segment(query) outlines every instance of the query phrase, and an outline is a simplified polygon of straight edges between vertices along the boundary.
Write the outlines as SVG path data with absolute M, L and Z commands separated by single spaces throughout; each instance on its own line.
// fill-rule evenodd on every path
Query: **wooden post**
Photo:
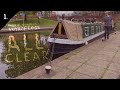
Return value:
M 61 35 L 62 23 L 59 23 L 58 31 L 58 35 Z

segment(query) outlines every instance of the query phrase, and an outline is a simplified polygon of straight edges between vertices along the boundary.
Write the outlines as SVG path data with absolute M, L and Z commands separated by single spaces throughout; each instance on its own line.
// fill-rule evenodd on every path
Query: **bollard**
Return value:
M 103 41 L 104 41 L 103 37 L 102 40 Z
M 85 45 L 88 45 L 88 42 L 85 42 Z
M 51 66 L 45 66 L 45 68 L 46 74 L 50 74 L 51 68 Z

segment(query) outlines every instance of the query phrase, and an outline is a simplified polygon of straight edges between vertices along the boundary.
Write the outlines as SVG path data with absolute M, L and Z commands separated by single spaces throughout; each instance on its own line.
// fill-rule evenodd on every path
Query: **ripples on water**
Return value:
M 48 62 L 49 55 L 47 55 L 48 47 L 47 49 L 46 42 L 46 37 L 39 32 L 36 32 L 32 33 L 20 33 L 8 34 L 0 35 L 0 77 L 1 79 L 12 78 L 16 77 L 37 67 L 43 64 Z

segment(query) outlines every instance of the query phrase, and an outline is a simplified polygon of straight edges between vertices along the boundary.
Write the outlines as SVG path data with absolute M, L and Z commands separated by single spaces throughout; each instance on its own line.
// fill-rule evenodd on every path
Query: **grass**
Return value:
M 119 16 L 116 22 L 115 29 L 115 30 L 120 31 L 120 16 Z
M 116 24 L 116 25 L 115 29 L 119 31 L 120 31 L 120 22 L 119 20 Z
M 24 22 L 24 26 L 55 26 L 56 25 L 56 21 L 51 20 L 42 18 L 38 20 L 37 18 L 35 19 L 28 19 L 28 20 Z M 10 25 L 19 26 L 23 26 L 23 20 L 13 20 L 15 21 L 12 20 L 7 23 Z
M 43 31 L 39 32 L 42 34 L 40 35 L 49 36 L 51 32 L 51 30 L 46 30 L 48 31 Z

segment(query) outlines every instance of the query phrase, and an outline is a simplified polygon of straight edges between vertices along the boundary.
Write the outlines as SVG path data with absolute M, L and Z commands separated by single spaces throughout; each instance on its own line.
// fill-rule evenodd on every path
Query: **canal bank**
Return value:
M 36 26 L 38 27 L 14 27 L 8 28 L 4 28 L 0 30 L 0 33 L 11 33 L 15 32 L 13 33 L 18 32 L 26 32 L 31 31 L 29 32 L 36 31 L 42 31 L 49 30 L 53 30 L 54 27 L 42 27 Z
M 45 70 L 45 66 L 49 64 L 47 63 L 37 68 L 26 73 L 15 78 L 16 79 L 119 79 L 120 67 L 120 41 L 119 43 L 120 37 L 120 32 L 117 32 L 117 34 L 112 33 L 110 36 L 110 39 L 102 42 L 101 38 L 87 45 L 77 49 L 56 59 L 51 62 L 52 68 L 52 70 L 50 74 L 46 74 Z

